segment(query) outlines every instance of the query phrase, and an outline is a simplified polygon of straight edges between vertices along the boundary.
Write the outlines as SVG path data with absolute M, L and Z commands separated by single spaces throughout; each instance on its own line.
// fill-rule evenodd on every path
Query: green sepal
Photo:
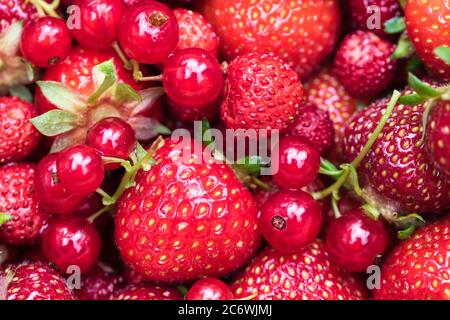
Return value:
M 93 79 L 97 86 L 97 90 L 88 98 L 87 103 L 90 105 L 96 104 L 99 98 L 109 89 L 116 83 L 117 79 L 116 73 L 113 61 L 113 59 L 109 60 L 95 66 L 93 70 Z
M 202 121 L 201 132 L 202 142 L 205 147 L 211 146 L 210 147 L 210 149 L 214 149 L 214 141 L 210 132 L 211 127 L 209 122 L 208 119 L 203 119 Z
M 396 59 L 407 58 L 411 56 L 415 51 L 413 46 L 406 34 L 406 32 L 403 32 L 398 41 L 397 46 L 394 52 L 391 57 L 391 59 L 396 60 Z
M 78 115 L 63 110 L 55 109 L 47 112 L 41 115 L 30 120 L 31 122 L 39 132 L 46 136 L 56 136 L 69 131 L 77 127 Z
M 423 64 L 422 60 L 415 54 L 408 59 L 406 69 L 408 73 L 411 72 L 413 72 L 422 66 Z
M 424 103 L 427 99 L 427 98 L 422 96 L 418 94 L 410 94 L 406 95 L 403 95 L 403 96 L 399 98 L 399 103 L 400 103 L 404 105 L 408 105 L 412 106 Z
M 421 96 L 428 98 L 432 98 L 439 97 L 442 93 L 432 87 L 427 83 L 421 80 L 413 74 L 409 72 L 408 77 L 408 82 L 409 84 L 415 92 Z
M 385 22 L 384 25 L 384 32 L 388 34 L 396 34 L 404 31 L 406 26 L 404 17 L 393 17 Z
M 122 83 L 118 83 L 116 86 L 114 96 L 114 100 L 119 103 L 124 103 L 136 101 L 137 102 L 141 102 L 142 98 L 140 94 L 130 86 L 128 84 Z
M 343 171 L 337 168 L 333 163 L 326 159 L 321 157 L 321 159 L 319 171 L 320 174 L 336 177 L 340 176 L 343 172 Z
M 40 88 L 42 93 L 45 97 L 49 101 L 60 109 L 66 111 L 75 113 L 80 110 L 85 108 L 86 103 L 82 96 L 77 93 L 63 84 L 58 82 L 52 81 L 37 81 L 37 84 Z
M 441 46 L 437 48 L 434 51 L 436 55 L 448 65 L 450 65 L 450 47 L 446 46 Z
M 9 92 L 11 96 L 19 97 L 19 98 L 29 102 L 32 103 L 33 101 L 33 97 L 31 92 L 26 86 L 22 85 L 18 84 L 20 85 L 16 85 L 9 88 Z
M 360 207 L 365 213 L 368 216 L 377 221 L 381 214 L 376 208 L 369 204 L 364 204 L 364 205 Z
M 5 213 L 1 212 L 0 213 L 0 226 L 1 226 L 9 221 L 10 221 L 14 218 L 13 217 Z
M 414 232 L 418 226 L 424 225 L 426 221 L 419 215 L 414 213 L 406 216 L 400 217 L 396 219 L 395 223 L 404 229 L 397 231 L 397 235 L 399 239 L 403 240 L 411 236 Z
M 237 163 L 233 165 L 233 168 L 236 168 L 247 175 L 258 176 L 261 174 L 261 168 L 262 168 L 266 166 L 268 164 L 263 162 L 260 156 L 259 156 L 253 155 L 255 156 L 247 156 L 237 161 Z

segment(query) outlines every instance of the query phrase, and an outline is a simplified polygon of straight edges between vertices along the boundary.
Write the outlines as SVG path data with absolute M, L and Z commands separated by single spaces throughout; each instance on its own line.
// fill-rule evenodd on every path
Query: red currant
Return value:
M 119 42 L 126 55 L 140 63 L 145 64 L 159 64 L 164 62 L 169 54 L 176 48 L 179 36 L 178 23 L 176 18 L 172 11 L 165 5 L 155 1 L 148 0 L 137 4 L 128 9 L 124 15 L 119 26 Z
M 376 256 L 381 254 L 386 250 L 388 243 L 388 233 L 382 221 L 373 219 L 365 214 L 361 209 L 356 209 L 332 221 L 329 228 L 326 240 L 326 246 L 332 260 L 338 265 L 352 272 L 359 272 L 366 271 L 367 267 L 374 263 Z
M 180 106 L 191 107 L 196 107 L 207 106 L 216 100 L 223 88 L 223 78 L 220 65 L 216 57 L 204 50 L 199 48 L 191 48 L 178 50 L 171 54 L 165 63 L 163 75 L 163 84 L 166 94 L 172 102 Z
M 50 17 L 43 17 L 36 20 L 31 20 L 25 25 L 21 39 L 21 50 L 24 57 L 35 66 L 40 67 L 49 67 L 64 59 L 69 54 L 72 44 L 71 34 L 65 23 L 62 19 Z
M 231 291 L 225 283 L 217 279 L 213 278 L 203 278 L 192 285 L 186 297 L 187 300 L 233 300 L 233 295 Z
M 68 266 L 75 266 L 79 267 L 81 272 L 86 272 L 97 262 L 101 247 L 101 239 L 95 227 L 86 219 L 78 217 L 68 217 L 58 219 L 53 221 L 44 232 L 42 238 L 42 247 L 43 251 L 49 260 L 55 264 L 62 272 L 67 272 Z
M 302 191 L 292 191 L 282 190 L 275 194 L 270 196 L 262 207 L 259 217 L 259 226 L 264 237 L 272 247 L 283 252 L 294 252 L 301 249 L 316 239 L 319 233 L 322 221 L 322 217 L 321 208 L 318 202 L 312 198 L 309 194 Z
M 128 123 L 121 119 L 116 117 L 110 117 L 102 120 L 93 125 L 89 130 L 87 135 L 86 142 L 87 145 L 99 151 L 103 156 L 112 157 L 123 159 L 128 159 L 130 154 L 134 149 L 136 144 L 135 131 Z
M 35 188 L 35 193 L 40 205 L 49 212 L 55 214 L 65 215 L 73 213 L 81 204 L 84 198 L 79 195 L 75 195 L 67 191 L 62 185 L 57 174 L 57 162 L 58 154 L 49 154 L 40 161 L 36 168 L 34 184 Z
M 302 138 L 295 136 L 289 136 L 281 139 L 279 143 L 278 156 L 274 156 L 272 166 L 274 169 L 273 177 L 276 183 L 283 188 L 290 190 L 298 190 L 314 181 L 318 174 L 320 166 L 320 156 L 316 148 L 305 142 Z
M 78 42 L 84 47 L 92 49 L 103 50 L 107 49 L 117 40 L 118 32 L 118 28 L 122 17 L 125 11 L 126 7 L 122 0 L 75 0 L 74 5 L 78 6 L 80 14 L 80 28 L 73 29 L 73 35 Z
M 80 195 L 86 195 L 97 190 L 103 182 L 104 176 L 104 167 L 100 153 L 91 147 L 84 145 L 75 145 L 61 152 L 58 156 L 57 163 L 58 175 L 62 185 L 70 192 Z

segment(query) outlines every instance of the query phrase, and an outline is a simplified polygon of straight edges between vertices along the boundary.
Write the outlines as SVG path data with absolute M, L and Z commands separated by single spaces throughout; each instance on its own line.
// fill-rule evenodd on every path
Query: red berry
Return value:
M 205 50 L 197 48 L 191 48 L 187 49 L 177 50 L 171 54 L 165 63 L 163 75 L 163 83 L 165 91 L 171 101 L 179 106 L 187 108 L 196 108 L 200 109 L 208 106 L 215 101 L 221 92 L 223 87 L 223 79 L 220 65 L 216 58 Z
M 119 28 L 119 41 L 122 48 L 129 57 L 140 63 L 147 64 L 159 64 L 164 62 L 169 54 L 176 48 L 179 37 L 178 23 L 175 16 L 172 11 L 165 5 L 155 1 L 148 0 L 137 4 L 128 9 L 125 13 L 121 21 Z
M 116 292 L 110 300 L 182 300 L 183 298 L 176 289 L 166 286 L 158 286 L 150 284 L 131 284 L 123 289 Z
M 38 263 L 26 263 L 18 265 L 12 265 L 2 272 L 0 272 L 0 279 L 13 274 L 12 281 L 8 284 L 5 299 L 8 300 L 74 300 L 73 294 L 67 286 L 67 281 L 55 271 L 48 266 Z
M 227 70 L 226 87 L 226 98 L 221 107 L 221 117 L 228 128 L 239 129 L 275 129 L 284 130 L 293 123 L 297 115 L 303 96 L 302 85 L 294 71 L 278 57 L 272 54 L 253 53 L 240 56 L 231 62 Z
M 301 108 L 298 116 L 291 127 L 287 131 L 287 135 L 291 135 L 303 138 L 306 141 L 316 148 L 319 152 L 321 156 L 325 156 L 330 151 L 334 145 L 335 139 L 335 133 L 333 124 L 327 111 L 313 105 L 308 105 Z
M 136 144 L 135 131 L 127 122 L 119 118 L 114 117 L 110 117 L 102 120 L 93 125 L 89 130 L 87 135 L 86 142 L 87 145 L 99 151 L 103 156 L 124 159 L 128 159 Z
M 122 287 L 124 283 L 123 277 L 116 273 L 110 270 L 105 266 L 99 264 L 95 266 L 81 278 L 81 284 L 80 289 L 75 291 L 77 297 L 81 300 L 108 300 L 112 297 L 114 293 Z
M 43 17 L 34 21 L 29 21 L 25 26 L 22 34 L 21 43 L 21 51 L 26 59 L 37 67 L 49 67 L 66 58 L 70 51 L 72 44 L 72 39 L 71 34 L 64 20 L 58 18 L 48 17 Z
M 334 72 L 339 80 L 350 94 L 356 98 L 367 99 L 375 98 L 388 88 L 395 76 L 397 64 L 396 60 L 390 58 L 395 49 L 395 45 L 386 40 L 380 38 L 376 35 L 367 31 L 358 31 L 345 37 L 341 43 L 337 51 L 334 62 Z
M 3 1 L 0 5 L 0 34 L 8 27 L 13 23 L 17 21 L 28 21 L 39 18 L 38 12 L 35 6 L 30 2 L 23 0 L 10 0 L 8 1 Z
M 448 102 L 441 102 L 435 107 L 427 128 L 427 149 L 431 160 L 433 164 L 449 177 L 450 177 L 450 109 L 450 103 Z
M 262 208 L 259 217 L 259 225 L 264 238 L 268 241 L 271 246 L 280 251 L 289 253 L 298 251 L 311 243 L 316 239 L 321 227 L 322 217 L 321 208 L 318 202 L 313 199 L 308 193 L 301 191 L 285 191 L 283 190 L 269 197 Z
M 177 19 L 179 26 L 179 41 L 176 49 L 201 48 L 216 56 L 218 55 L 219 38 L 218 37 L 210 23 L 200 14 L 194 11 L 179 8 L 174 10 L 174 13 Z
M 79 11 L 80 27 L 72 30 L 73 35 L 78 42 L 84 47 L 92 49 L 104 50 L 110 48 L 114 41 L 116 41 L 118 36 L 118 27 L 126 8 L 125 3 L 121 0 L 77 0 L 72 4 L 79 7 Z
M 69 272 L 68 267 L 73 266 L 77 266 L 84 273 L 93 267 L 97 261 L 100 252 L 101 244 L 101 239 L 96 229 L 93 224 L 84 218 L 74 217 L 59 218 L 51 222 L 43 234 L 42 241 L 42 248 L 47 258 L 57 266 L 61 272 Z
M 0 167 L 0 212 L 12 217 L 12 220 L 5 223 L 0 226 L 0 238 L 7 243 L 18 245 L 23 245 L 32 244 L 38 240 L 42 230 L 47 226 L 48 215 L 39 205 L 36 198 L 36 194 L 34 186 L 35 166 L 30 164 L 23 163 L 19 164 L 11 164 Z
M 75 195 L 67 191 L 60 182 L 57 172 L 57 162 L 58 154 L 49 154 L 40 161 L 36 168 L 34 181 L 35 193 L 40 205 L 48 211 L 55 214 L 64 215 L 70 214 L 76 210 L 80 206 L 83 201 L 83 197 L 79 195 Z
M 35 148 L 39 142 L 40 135 L 30 121 L 33 118 L 37 115 L 36 109 L 33 104 L 16 97 L 0 97 L 0 164 L 12 161 L 18 161 L 28 156 Z
M 382 221 L 374 219 L 368 216 L 360 209 L 356 209 L 332 221 L 329 228 L 326 241 L 326 247 L 332 261 L 343 268 L 351 272 L 365 272 L 368 267 L 374 263 L 376 257 L 384 252 L 388 244 L 388 233 Z
M 97 150 L 85 145 L 74 145 L 59 153 L 57 161 L 57 174 L 63 187 L 70 192 L 79 195 L 86 195 L 96 191 L 101 185 L 103 181 L 105 172 L 101 156 Z
M 213 278 L 203 278 L 192 285 L 186 297 L 186 300 L 233 300 L 233 295 L 231 291 L 227 285 L 223 282 L 217 279 Z
M 281 139 L 278 148 L 278 155 L 274 155 L 272 159 L 273 175 L 275 182 L 283 188 L 291 190 L 298 190 L 312 182 L 318 175 L 320 164 L 320 156 L 317 150 L 306 142 L 301 138 L 296 136 L 289 136 Z

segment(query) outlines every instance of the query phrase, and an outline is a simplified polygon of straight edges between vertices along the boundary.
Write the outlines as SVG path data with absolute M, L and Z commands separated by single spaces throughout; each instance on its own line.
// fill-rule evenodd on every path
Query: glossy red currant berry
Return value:
M 290 190 L 298 190 L 314 181 L 318 174 L 320 166 L 320 156 L 316 148 L 305 142 L 302 138 L 295 136 L 281 138 L 278 149 L 277 147 L 278 154 L 272 155 L 272 167 L 274 171 L 273 177 L 276 183 L 283 188 Z
M 178 23 L 176 18 L 172 11 L 165 5 L 155 1 L 148 0 L 138 3 L 127 10 L 123 17 L 119 26 L 119 42 L 126 55 L 140 63 L 145 64 L 158 64 L 163 63 L 171 52 L 176 48 L 179 37 Z
M 54 214 L 65 215 L 73 213 L 80 206 L 84 199 L 84 197 L 79 195 L 75 195 L 66 190 L 61 183 L 57 171 L 57 162 L 58 154 L 49 154 L 40 161 L 36 168 L 34 181 L 35 193 L 40 205 L 49 212 Z
M 72 32 L 76 40 L 84 47 L 92 49 L 103 50 L 110 48 L 118 36 L 118 27 L 126 8 L 125 3 L 121 0 L 76 0 L 73 4 L 79 7 L 80 23 L 80 28 L 74 28 Z
M 326 240 L 327 249 L 331 259 L 338 265 L 351 272 L 361 272 L 366 271 L 367 267 L 373 264 L 376 257 L 381 254 L 386 250 L 388 243 L 388 233 L 382 221 L 374 219 L 368 216 L 360 209 L 356 209 L 332 221 L 329 228 Z
M 216 57 L 204 50 L 199 48 L 191 48 L 178 50 L 171 54 L 165 63 L 163 75 L 163 85 L 166 93 L 170 100 L 179 106 L 194 107 L 206 106 L 215 101 L 221 92 L 223 87 L 223 78 L 220 65 Z
M 233 300 L 233 295 L 231 291 L 225 283 L 217 279 L 213 278 L 203 278 L 194 283 L 190 289 L 186 297 L 186 300 Z
M 128 123 L 121 119 L 116 117 L 110 117 L 102 120 L 93 125 L 89 130 L 87 135 L 86 142 L 87 145 L 99 151 L 103 156 L 112 157 L 123 159 L 128 159 L 130 154 L 134 149 L 136 145 L 135 131 Z
M 290 253 L 301 249 L 315 240 L 317 237 L 321 228 L 322 218 L 321 208 L 318 202 L 311 197 L 308 193 L 301 191 L 294 191 L 282 190 L 277 193 L 270 196 L 264 204 L 258 218 L 260 229 L 264 237 L 272 247 L 280 251 Z
M 101 239 L 95 227 L 86 219 L 78 217 L 58 218 L 50 223 L 48 227 L 44 232 L 42 238 L 42 249 L 47 258 L 52 262 L 63 272 L 70 272 L 67 267 L 74 266 L 79 267 L 81 272 L 85 272 L 95 265 L 99 257 L 101 246 Z
M 36 20 L 31 20 L 25 25 L 21 39 L 21 50 L 24 57 L 35 66 L 40 67 L 49 67 L 64 59 L 69 54 L 72 44 L 72 39 L 71 34 L 64 20 L 58 18 L 48 17 L 43 17 Z
M 104 178 L 104 167 L 100 153 L 96 150 L 86 145 L 75 145 L 61 152 L 58 156 L 57 163 L 58 175 L 62 185 L 70 192 L 80 195 L 86 195 L 96 191 L 102 183 Z

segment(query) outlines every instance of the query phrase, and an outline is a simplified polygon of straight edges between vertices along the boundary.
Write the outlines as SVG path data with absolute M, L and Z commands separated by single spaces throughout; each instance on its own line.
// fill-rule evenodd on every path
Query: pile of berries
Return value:
M 446 0 L 348 0 L 292 0 L 288 1 L 212 0 L 66 0 L 10 0 L 0 4 L 0 285 L 0 299 L 89 300 L 259 300 L 450 299 L 450 70 L 450 9 Z M 380 266 L 379 286 L 369 289 L 364 281 Z M 71 285 L 72 276 L 80 277 L 79 286 Z

